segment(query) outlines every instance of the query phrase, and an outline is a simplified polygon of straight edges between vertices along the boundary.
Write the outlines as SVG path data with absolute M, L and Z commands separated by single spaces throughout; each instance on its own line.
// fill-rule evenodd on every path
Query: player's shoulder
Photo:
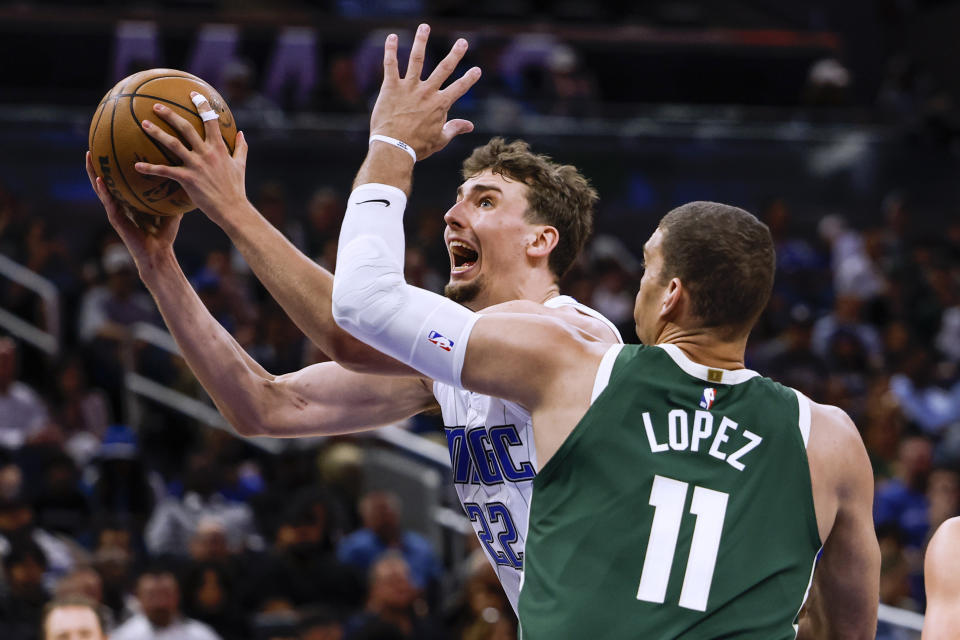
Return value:
M 621 342 L 620 338 L 615 333 L 611 326 L 599 318 L 581 311 L 581 304 L 566 304 L 549 306 L 529 300 L 512 300 L 485 308 L 478 313 L 484 314 L 507 313 L 532 314 L 547 317 L 557 320 L 575 329 L 583 337 L 587 339 L 606 343 Z
M 812 463 L 814 472 L 828 474 L 836 478 L 840 487 L 848 486 L 852 483 L 857 484 L 869 483 L 872 488 L 873 480 L 872 468 L 860 433 L 853 421 L 846 412 L 836 406 L 818 403 L 808 399 L 810 415 L 810 433 L 807 451 Z
M 941 524 L 931 538 L 927 550 L 927 564 L 936 567 L 940 560 L 954 557 L 956 549 L 960 547 L 960 516 L 948 519 Z
M 844 410 L 837 406 L 819 403 L 807 398 L 806 400 L 809 406 L 812 427 L 828 431 L 838 440 L 862 443 L 859 431 L 851 418 Z

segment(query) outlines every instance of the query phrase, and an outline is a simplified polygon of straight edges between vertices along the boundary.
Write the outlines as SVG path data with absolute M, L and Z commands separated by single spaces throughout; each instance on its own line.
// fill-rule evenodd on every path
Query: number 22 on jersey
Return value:
M 649 503 L 655 509 L 637 596 L 638 600 L 660 604 L 664 603 L 671 570 L 674 558 L 689 487 L 688 483 L 657 475 L 653 481 Z M 690 510 L 696 520 L 679 601 L 679 607 L 705 612 L 715 568 L 729 495 L 695 485 Z

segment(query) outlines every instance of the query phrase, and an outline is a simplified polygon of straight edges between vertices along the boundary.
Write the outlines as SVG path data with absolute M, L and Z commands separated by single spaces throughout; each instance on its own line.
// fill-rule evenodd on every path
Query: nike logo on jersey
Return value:
M 386 207 L 390 207 L 390 202 L 385 199 L 371 199 L 357 203 L 357 205 L 360 205 L 368 203 L 382 203 Z

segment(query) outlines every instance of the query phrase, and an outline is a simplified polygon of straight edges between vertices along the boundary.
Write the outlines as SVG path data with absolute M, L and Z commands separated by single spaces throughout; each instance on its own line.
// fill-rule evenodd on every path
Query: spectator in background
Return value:
M 129 594 L 131 589 L 132 569 L 135 560 L 134 541 L 130 530 L 118 522 L 101 521 L 94 543 L 93 563 L 102 580 L 103 602 L 114 620 L 120 620 L 129 617 L 135 608 L 135 601 Z
M 132 257 L 121 243 L 107 244 L 102 257 L 102 268 L 107 277 L 106 283 L 88 290 L 81 299 L 78 326 L 78 337 L 84 348 L 84 355 L 93 383 L 110 393 L 112 415 L 122 415 L 122 391 L 123 386 L 122 349 L 130 337 L 132 325 L 141 322 L 152 322 L 157 318 L 156 308 L 151 298 L 138 288 L 138 282 Z
M 354 59 L 350 55 L 340 54 L 333 57 L 328 68 L 327 81 L 323 86 L 323 91 L 320 99 L 319 110 L 326 113 L 362 113 L 366 114 L 369 109 L 367 97 L 361 89 L 357 79 Z
M 567 45 L 559 45 L 551 51 L 546 63 L 547 75 L 548 101 L 546 110 L 550 115 L 570 117 L 588 117 L 596 114 L 599 104 L 597 84 L 591 72 L 584 66 L 575 50 Z
M 335 266 L 335 259 L 331 262 L 325 254 L 329 251 L 329 244 L 337 241 L 345 204 L 337 192 L 332 187 L 322 187 L 314 192 L 311 196 L 307 206 L 307 224 L 305 232 L 306 242 L 306 253 L 325 268 L 332 271 Z
M 106 631 L 114 627 L 115 618 L 112 612 L 104 603 L 103 581 L 99 573 L 91 566 L 80 566 L 65 576 L 58 582 L 54 590 L 55 601 L 78 600 L 87 603 L 96 610 L 100 623 L 101 628 Z M 49 603 L 46 611 L 50 610 Z
M 43 430 L 49 421 L 48 411 L 40 396 L 27 384 L 18 380 L 18 344 L 11 338 L 3 336 L 0 340 L 0 446 L 10 449 L 18 449 L 31 437 Z
M 935 379 L 936 369 L 932 352 L 924 348 L 916 348 L 907 355 L 901 372 L 890 377 L 890 390 L 896 398 L 906 417 L 931 435 L 940 435 L 949 425 L 960 424 L 960 381 L 955 382 L 950 388 L 944 388 L 937 384 Z
M 38 525 L 53 533 L 78 538 L 88 531 L 92 510 L 86 495 L 80 490 L 79 474 L 73 460 L 65 453 L 57 448 L 47 457 L 43 466 L 42 486 L 38 487 L 32 502 Z
M 56 421 L 63 431 L 66 439 L 64 446 L 65 450 L 78 465 L 84 466 L 94 458 L 111 419 L 109 401 L 103 391 L 88 386 L 81 358 L 75 355 L 69 355 L 63 359 L 57 367 L 56 386 L 53 395 L 53 408 Z
M 372 626 L 381 627 L 386 625 L 401 633 L 399 637 L 420 640 L 431 640 L 443 637 L 437 624 L 429 617 L 418 612 L 416 604 L 419 597 L 419 591 L 413 583 L 409 565 L 398 551 L 390 551 L 381 555 L 371 566 L 368 581 L 368 596 L 364 611 L 351 619 L 347 625 L 347 640 L 366 637 Z
M 466 560 L 468 573 L 464 587 L 458 591 L 462 600 L 451 614 L 457 638 L 464 640 L 516 640 L 517 635 L 515 615 L 509 602 L 506 597 L 497 575 L 489 561 L 482 551 L 476 548 Z
M 230 639 L 248 637 L 245 613 L 238 594 L 242 586 L 224 564 L 213 562 L 193 563 L 186 571 L 182 581 L 184 598 L 184 611 L 187 616 L 205 623 L 223 637 Z
M 883 345 L 879 334 L 875 327 L 862 320 L 862 299 L 855 296 L 841 295 L 836 298 L 833 311 L 817 320 L 813 326 L 810 347 L 816 355 L 826 361 L 830 360 L 835 340 L 839 337 L 843 339 L 848 338 L 856 343 L 852 348 L 862 350 L 866 363 L 872 369 L 877 369 L 883 364 Z
M 204 303 L 220 324 L 236 336 L 239 328 L 252 325 L 256 318 L 257 309 L 249 295 L 245 282 L 232 269 L 229 255 L 226 251 L 214 250 L 207 254 L 204 266 L 191 278 L 191 283 Z
M 47 565 L 46 556 L 38 544 L 30 536 L 20 536 L 8 541 L 8 549 L 3 558 L 3 566 L 7 592 L 0 597 L 0 637 L 21 640 L 32 640 L 37 637 L 38 623 L 48 596 L 43 580 Z
M 344 636 L 343 626 L 338 616 L 332 610 L 320 608 L 313 608 L 304 612 L 298 627 L 298 640 L 343 640 Z
M 923 436 L 916 435 L 906 437 L 901 441 L 893 477 L 877 485 L 874 508 L 875 522 L 878 528 L 887 525 L 894 525 L 902 532 L 904 546 L 911 549 L 920 550 L 925 545 L 929 529 L 929 518 L 926 492 L 928 478 L 931 470 L 933 449 L 931 441 Z
M 94 511 L 101 517 L 107 517 L 129 524 L 139 536 L 154 508 L 154 495 L 139 450 L 137 436 L 127 425 L 111 425 L 105 432 L 94 466 L 95 474 L 91 493 Z
M 363 527 L 343 538 L 336 553 L 341 561 L 363 570 L 369 570 L 379 556 L 389 550 L 397 550 L 409 566 L 410 578 L 417 589 L 430 590 L 441 576 L 441 566 L 429 542 L 417 532 L 402 530 L 400 524 L 400 500 L 395 494 L 384 491 L 374 491 L 365 495 L 361 500 L 359 509 Z
M 36 526 L 34 512 L 31 504 L 20 494 L 6 498 L 0 499 L 0 555 L 4 555 L 20 541 L 28 541 L 41 549 L 44 557 L 44 585 L 51 590 L 59 579 L 73 569 L 75 562 L 73 553 L 79 549 L 64 539 Z
M 142 612 L 133 616 L 111 634 L 111 640 L 219 640 L 219 636 L 204 623 L 182 616 L 180 608 L 180 589 L 173 571 L 163 566 L 155 566 L 146 568 L 139 576 L 136 586 L 136 597 Z
M 151 554 L 175 554 L 182 555 L 187 552 L 190 539 L 194 536 L 201 521 L 211 517 L 222 520 L 230 538 L 230 544 L 236 548 L 245 548 L 250 544 L 257 546 L 252 511 L 248 504 L 227 501 L 219 490 L 222 479 L 219 466 L 207 453 L 193 453 L 188 459 L 184 477 L 183 493 L 181 497 L 168 496 L 157 505 L 147 524 L 144 535 L 147 548 Z
M 268 591 L 281 595 L 294 606 L 319 604 L 331 606 L 343 611 L 351 611 L 362 605 L 364 589 L 362 572 L 337 559 L 329 539 L 327 506 L 325 501 L 309 492 L 303 492 L 292 500 L 276 527 L 272 553 L 268 554 L 255 576 L 251 577 L 251 584 L 269 585 Z
M 263 94 L 256 90 L 253 67 L 247 62 L 242 60 L 233 60 L 224 69 L 221 78 L 222 95 L 228 105 L 237 123 L 245 129 L 275 129 L 283 126 L 285 119 L 282 110 Z
M 44 640 L 107 640 L 107 625 L 101 613 L 100 607 L 94 602 L 81 597 L 59 597 L 49 603 L 45 607 L 41 626 Z

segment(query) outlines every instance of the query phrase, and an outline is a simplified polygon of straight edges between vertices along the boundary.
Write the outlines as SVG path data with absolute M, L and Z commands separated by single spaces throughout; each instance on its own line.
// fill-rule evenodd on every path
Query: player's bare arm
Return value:
M 838 408 L 811 403 L 811 427 L 808 451 L 815 507 L 824 552 L 817 565 L 808 605 L 808 614 L 801 622 L 799 638 L 815 638 L 874 639 L 876 631 L 879 591 L 880 553 L 873 525 L 873 474 L 865 448 L 855 426 L 846 414 Z
M 231 156 L 219 132 L 217 119 L 205 122 L 205 140 L 201 138 L 186 120 L 163 104 L 157 104 L 154 111 L 175 129 L 188 145 L 145 120 L 144 130 L 180 160 L 180 167 L 139 163 L 135 167 L 142 173 L 175 179 L 202 211 L 226 232 L 258 278 L 300 329 L 328 356 L 354 370 L 373 373 L 409 375 L 413 373 L 410 369 L 359 342 L 338 328 L 331 318 L 330 297 L 333 279 L 331 274 L 304 255 L 261 215 L 246 197 L 245 174 L 248 146 L 242 132 L 238 133 L 235 151 Z M 200 103 L 199 110 L 208 109 L 205 103 Z
M 387 377 L 351 372 L 332 362 L 314 365 L 290 374 L 275 376 L 263 369 L 210 314 L 185 277 L 175 257 L 172 246 L 181 217 L 161 219 L 160 226 L 149 233 L 133 224 L 94 173 L 88 155 L 87 168 L 92 184 L 106 210 L 110 221 L 132 254 L 142 279 L 154 297 L 165 321 L 189 366 L 222 413 L 242 436 L 291 437 L 355 432 L 404 419 L 435 405 L 429 383 L 416 377 Z
M 956 640 L 960 639 L 960 571 L 960 564 L 957 557 L 957 551 L 960 547 L 960 518 L 956 517 L 944 522 L 937 530 L 928 544 L 924 564 L 924 574 L 927 605 L 922 636 L 922 640 Z

